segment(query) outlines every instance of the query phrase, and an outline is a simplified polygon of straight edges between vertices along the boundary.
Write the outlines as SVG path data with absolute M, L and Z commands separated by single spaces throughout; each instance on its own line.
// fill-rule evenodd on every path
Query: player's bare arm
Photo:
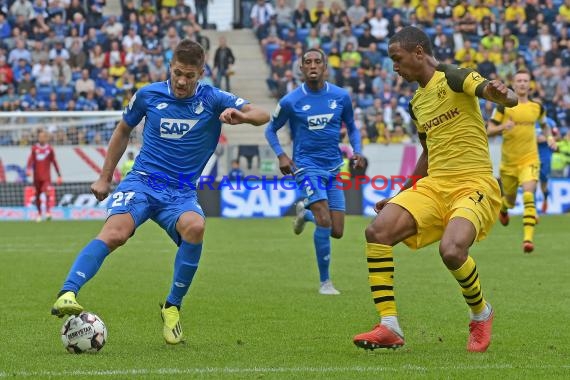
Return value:
M 400 192 L 410 188 L 414 186 L 417 181 L 421 178 L 427 176 L 428 170 L 428 150 L 426 142 L 426 137 L 427 137 L 425 133 L 420 133 L 418 134 L 423 150 L 417 162 L 413 173 L 406 181 L 402 187 Z M 391 200 L 391 197 L 382 200 L 376 203 L 374 208 L 377 213 Z
M 510 130 L 514 125 L 513 121 L 509 119 L 503 123 L 497 123 L 490 119 L 487 125 L 487 135 L 490 137 L 502 134 L 502 132 L 506 130 Z
M 120 159 L 126 150 L 129 140 L 130 133 L 132 132 L 132 128 L 128 126 L 124 120 L 121 120 L 118 124 L 113 133 L 109 142 L 107 154 L 105 158 L 102 170 L 98 180 L 91 185 L 91 191 L 100 202 L 107 197 L 110 191 L 110 187 L 114 171 Z
M 251 124 L 257 126 L 263 125 L 269 121 L 269 113 L 257 106 L 250 104 L 245 104 L 241 110 L 233 108 L 228 108 L 224 110 L 221 114 L 219 118 L 220 121 L 227 124 L 233 125 L 245 123 Z
M 548 145 L 551 150 L 556 150 L 557 148 L 556 140 L 554 138 L 552 134 L 552 131 L 550 127 L 547 123 L 541 123 L 540 125 L 542 130 L 542 134 L 545 138 L 546 141 Z
M 514 91 L 508 88 L 502 81 L 498 80 L 490 80 L 485 86 L 483 90 L 483 98 L 502 105 L 506 107 L 515 107 L 518 103 L 518 98 Z

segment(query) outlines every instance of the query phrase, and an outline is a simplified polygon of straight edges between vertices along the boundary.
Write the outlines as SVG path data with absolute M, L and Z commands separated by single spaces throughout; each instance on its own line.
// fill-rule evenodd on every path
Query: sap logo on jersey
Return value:
M 330 113 L 331 114 L 323 114 L 311 116 L 307 117 L 308 125 L 309 130 L 316 130 L 323 129 L 326 125 L 332 118 L 334 114 Z
M 199 120 L 195 120 L 173 119 L 161 118 L 160 123 L 160 137 L 168 139 L 180 139 L 194 127 Z

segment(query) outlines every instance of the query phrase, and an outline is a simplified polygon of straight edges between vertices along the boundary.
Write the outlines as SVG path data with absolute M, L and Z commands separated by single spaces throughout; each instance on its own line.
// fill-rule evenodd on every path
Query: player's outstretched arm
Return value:
M 106 198 L 109 193 L 114 170 L 125 151 L 128 145 L 130 133 L 132 132 L 132 128 L 123 120 L 121 120 L 115 129 L 110 139 L 102 170 L 98 180 L 91 185 L 91 191 L 99 201 L 101 201 Z
M 240 124 L 245 123 L 251 124 L 257 126 L 263 125 L 269 121 L 269 113 L 259 107 L 252 104 L 246 104 L 240 110 L 233 108 L 228 108 L 223 111 L 220 115 L 219 120 L 224 123 L 232 125 Z
M 515 107 L 518 103 L 518 99 L 515 93 L 505 85 L 502 81 L 498 80 L 490 80 L 485 86 L 483 90 L 483 98 L 502 105 L 506 107 Z

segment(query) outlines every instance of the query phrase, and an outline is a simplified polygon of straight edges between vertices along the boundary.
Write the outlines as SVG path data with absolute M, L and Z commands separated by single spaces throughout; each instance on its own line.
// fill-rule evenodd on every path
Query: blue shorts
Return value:
M 551 163 L 550 159 L 542 158 L 541 159 L 539 175 L 540 182 L 547 182 L 550 176 L 551 168 Z
M 306 197 L 305 206 L 307 207 L 313 203 L 323 200 L 327 200 L 330 211 L 331 210 L 344 212 L 346 208 L 344 194 L 342 189 L 342 185 L 337 176 L 339 171 L 332 172 L 324 170 L 312 169 L 307 169 L 296 175 L 295 179 L 304 197 Z
M 108 198 L 107 209 L 108 217 L 114 215 L 128 213 L 133 217 L 136 228 L 150 218 L 163 228 L 178 246 L 181 242 L 181 237 L 176 229 L 176 224 L 179 218 L 184 212 L 193 211 L 205 218 L 202 208 L 199 204 L 196 191 L 188 188 L 161 187 L 153 186 L 148 176 L 131 171 Z

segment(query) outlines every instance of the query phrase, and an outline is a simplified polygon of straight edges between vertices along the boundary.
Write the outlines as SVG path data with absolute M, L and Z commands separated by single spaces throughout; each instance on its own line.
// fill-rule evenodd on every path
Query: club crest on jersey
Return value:
M 316 130 L 323 129 L 332 118 L 334 114 L 330 113 L 331 114 L 323 114 L 311 116 L 307 117 L 308 127 L 309 130 Z
M 194 113 L 197 114 L 201 114 L 204 110 L 203 104 L 202 101 L 198 101 L 200 102 L 196 105 L 194 105 Z
M 334 110 L 335 109 L 337 108 L 337 101 L 334 99 L 330 99 L 328 102 L 328 104 L 329 108 Z
M 438 99 L 441 100 L 445 98 L 447 94 L 444 86 L 439 86 L 437 89 L 437 91 Z
M 197 120 L 175 119 L 161 118 L 160 123 L 160 137 L 167 139 L 180 139 L 192 129 L 196 124 L 199 121 Z

